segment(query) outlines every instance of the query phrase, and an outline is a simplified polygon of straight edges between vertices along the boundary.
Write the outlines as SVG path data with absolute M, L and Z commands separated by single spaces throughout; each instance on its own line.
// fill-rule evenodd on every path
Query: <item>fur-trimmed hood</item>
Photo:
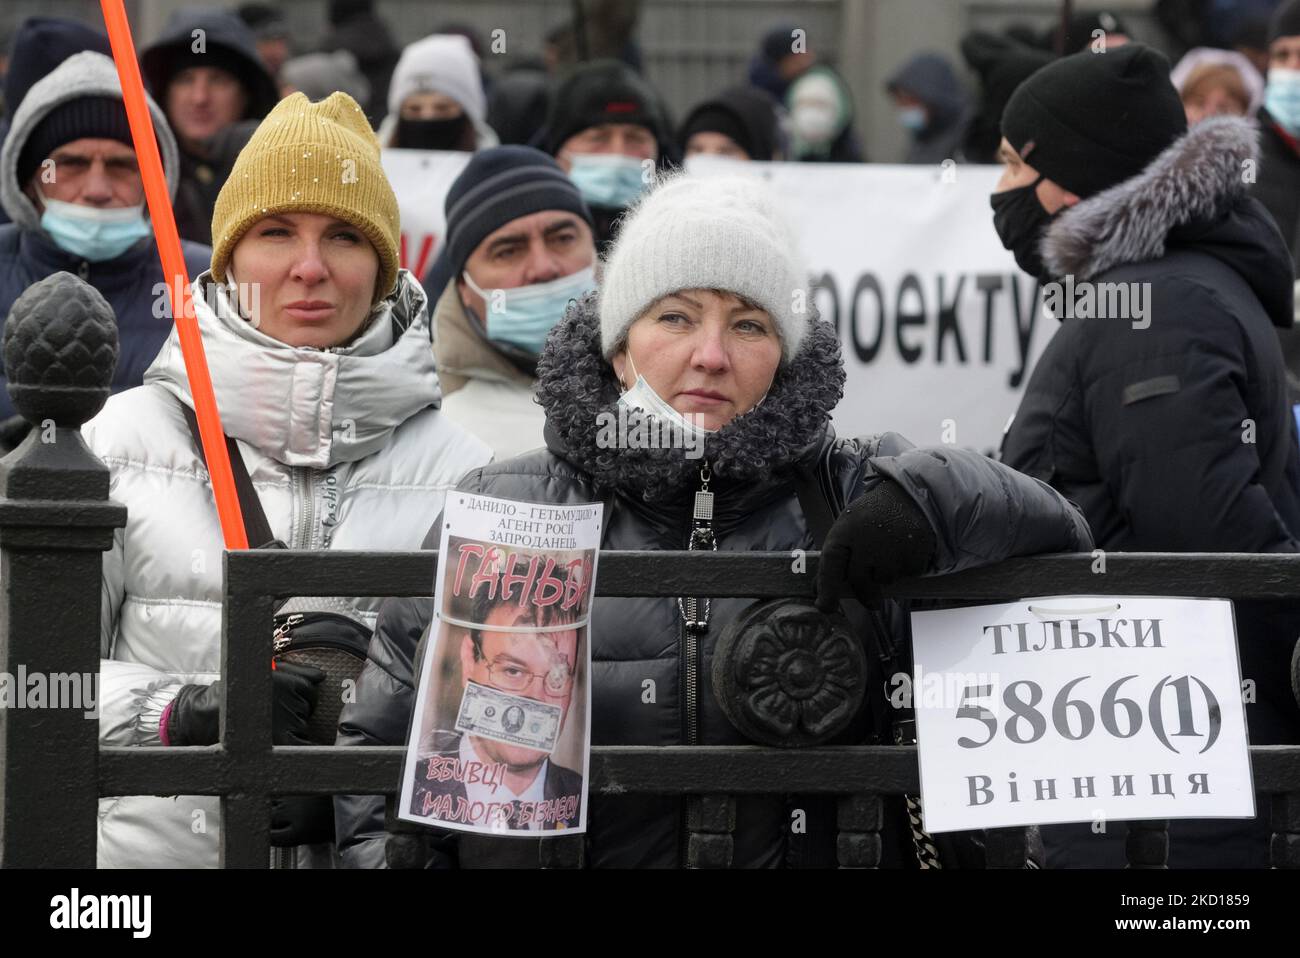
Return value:
M 551 451 L 590 475 L 596 488 L 615 490 L 629 498 L 658 504 L 684 495 L 693 486 L 700 467 L 707 462 L 720 488 L 749 484 L 759 490 L 776 474 L 818 454 L 827 436 L 831 413 L 842 395 L 845 375 L 836 331 L 813 311 L 799 352 L 779 369 L 766 399 L 758 406 L 705 438 L 702 458 L 688 459 L 681 449 L 600 448 L 597 441 L 602 412 L 617 417 L 620 388 L 611 363 L 602 357 L 597 292 L 572 303 L 549 337 L 538 366 L 537 397 L 547 416 L 546 439 Z M 634 425 L 639 413 L 631 412 L 627 420 Z
M 1246 279 L 1277 325 L 1291 325 L 1291 265 L 1286 246 L 1267 211 L 1247 194 L 1248 172 L 1258 165 L 1258 128 L 1250 122 L 1233 116 L 1203 120 L 1165 149 L 1143 172 L 1085 200 L 1061 213 L 1045 232 L 1041 247 L 1044 262 L 1053 277 L 1073 276 L 1076 281 L 1089 280 L 1117 266 L 1161 259 L 1169 249 L 1196 246 L 1225 261 Z

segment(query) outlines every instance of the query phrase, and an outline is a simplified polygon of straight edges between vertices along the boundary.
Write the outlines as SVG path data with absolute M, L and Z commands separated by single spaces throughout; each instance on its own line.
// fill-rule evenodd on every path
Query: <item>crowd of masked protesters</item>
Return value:
M 475 29 L 451 22 L 402 46 L 369 0 L 329 0 L 319 42 L 302 49 L 274 4 L 176 11 L 158 35 L 135 40 L 220 415 L 274 542 L 292 549 L 403 550 L 435 548 L 445 498 L 453 489 L 553 504 L 606 502 L 603 549 L 678 550 L 697 540 L 728 551 L 823 550 L 817 606 L 844 614 L 863 641 L 908 656 L 906 606 L 887 601 L 884 615 L 861 614 L 880 585 L 901 577 L 944 574 L 1019 556 L 1072 551 L 1300 553 L 1300 335 L 1294 334 L 1294 265 L 1300 254 L 1300 1 L 1240 5 L 1240 16 L 1190 22 L 1174 2 L 1157 4 L 1176 58 L 1136 40 L 1115 13 L 1088 11 L 1059 29 L 969 33 L 956 57 L 928 50 L 906 57 L 877 93 L 906 133 L 905 157 L 874 150 L 831 51 L 783 22 L 762 33 L 747 68 L 674 118 L 647 73 L 636 30 L 637 3 L 598 2 L 499 67 Z M 82 431 L 129 517 L 104 559 L 100 724 L 103 745 L 169 747 L 216 744 L 219 725 L 223 542 L 178 336 L 157 291 L 166 286 L 109 40 L 86 23 L 35 16 L 13 31 L 4 75 L 0 157 L 0 319 L 30 285 L 63 270 L 94 287 L 113 309 L 121 345 L 110 400 Z M 734 173 L 695 179 L 682 167 L 698 153 L 747 161 L 1001 164 L 988 218 L 999 241 L 1032 279 L 1149 283 L 1151 326 L 1063 319 L 1032 372 L 998 454 L 918 448 L 901 435 L 837 436 L 829 423 L 846 381 L 839 339 L 830 324 L 792 305 L 809 280 L 790 215 L 761 179 Z M 748 601 L 598 597 L 592 610 L 592 745 L 746 745 L 699 667 Z M 331 729 L 339 745 L 404 745 L 433 606 L 428 599 L 292 599 L 278 611 L 326 611 L 352 619 L 369 644 L 356 695 Z M 100 800 L 100 867 L 214 867 L 218 860 L 218 798 L 123 796 Z M 271 839 L 299 867 L 385 867 L 388 840 L 382 796 L 276 799 Z M 1247 711 L 1251 744 L 1300 744 L 1300 709 L 1290 685 L 1300 603 L 1236 603 L 1241 668 L 1259 687 Z M 585 856 L 591 866 L 680 866 L 687 820 L 676 797 L 591 795 Z M 381 161 L 383 149 L 458 151 L 470 156 L 444 198 L 445 233 L 424 276 L 404 270 L 398 197 Z M 734 866 L 834 866 L 834 805 L 809 804 L 826 826 L 794 835 L 784 796 L 738 800 Z M 1268 862 L 1268 800 L 1255 820 L 1189 820 L 1171 824 L 1171 866 L 1264 867 Z M 1122 867 L 1124 831 L 1061 825 L 1037 828 L 1029 855 L 1042 867 Z M 608 449 L 596 436 L 601 415 L 628 405 L 697 432 L 702 459 L 671 449 Z M 275 742 L 305 744 L 326 674 L 308 666 L 279 666 L 273 678 Z M 442 834 L 421 846 L 429 868 L 520 863 L 520 844 Z M 885 866 L 919 868 L 915 830 L 901 796 L 885 802 L 881 859 Z M 887 717 L 867 703 L 833 745 L 902 741 Z M 946 867 L 983 867 L 982 833 L 946 834 L 930 849 Z M 0 449 L 38 441 L 0 388 Z M 717 498 L 707 523 L 692 508 L 702 490 Z M 642 702 L 644 680 L 657 683 L 657 705 Z

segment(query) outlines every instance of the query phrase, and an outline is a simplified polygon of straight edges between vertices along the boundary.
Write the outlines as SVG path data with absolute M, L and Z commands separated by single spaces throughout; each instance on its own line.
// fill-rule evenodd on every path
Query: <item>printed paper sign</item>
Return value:
M 1065 596 L 941 611 L 919 612 L 912 615 L 915 666 L 911 694 L 917 722 L 925 829 L 931 832 L 1069 822 L 1110 822 L 1145 819 L 1254 817 L 1255 809 L 1232 606 L 1225 600 L 1119 596 Z
M 600 503 L 569 505 L 536 504 L 454 492 L 448 496 L 443 519 L 435 593 L 435 617 L 422 642 L 424 650 L 402 784 L 400 818 L 446 828 L 494 835 L 540 837 L 585 830 L 590 730 L 590 612 L 599 546 L 603 507 Z

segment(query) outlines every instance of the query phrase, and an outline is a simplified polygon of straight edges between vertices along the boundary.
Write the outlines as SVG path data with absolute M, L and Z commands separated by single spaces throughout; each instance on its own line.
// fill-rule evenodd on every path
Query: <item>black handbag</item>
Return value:
M 371 630 L 361 622 L 339 613 L 322 611 L 298 611 L 274 615 L 273 660 L 319 668 L 327 675 L 320 685 L 319 698 L 310 718 L 308 730 L 312 744 L 334 745 L 338 721 L 344 702 L 350 700 L 367 657 Z M 284 543 L 275 539 L 236 442 L 225 436 L 236 490 L 250 547 L 259 549 L 286 548 Z M 207 465 L 194 411 L 182 401 L 181 405 L 201 460 Z

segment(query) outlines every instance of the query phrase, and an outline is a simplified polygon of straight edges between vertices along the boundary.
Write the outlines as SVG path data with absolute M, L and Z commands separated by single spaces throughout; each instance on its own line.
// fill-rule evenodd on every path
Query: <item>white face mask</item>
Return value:
M 151 229 L 144 215 L 144 203 L 127 207 L 101 208 L 55 200 L 41 195 L 44 208 L 41 219 L 41 227 L 59 247 L 72 254 L 94 262 L 110 260 L 120 256 L 141 239 L 150 235 Z
M 629 351 L 625 354 L 636 380 L 633 386 L 622 393 L 618 402 L 630 409 L 639 410 L 664 422 L 669 423 L 682 431 L 683 435 L 700 437 L 716 433 L 717 430 L 704 427 L 697 422 L 699 415 L 694 413 L 690 418 L 678 412 L 653 389 L 642 375 L 637 374 Z

